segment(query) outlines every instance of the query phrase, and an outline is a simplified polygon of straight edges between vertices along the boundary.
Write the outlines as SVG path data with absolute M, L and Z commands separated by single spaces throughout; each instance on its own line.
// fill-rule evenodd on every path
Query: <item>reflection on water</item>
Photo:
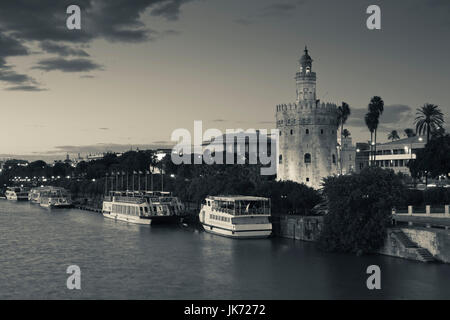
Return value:
M 252 299 L 365 299 L 378 298 L 401 299 L 450 299 L 450 266 L 441 264 L 426 264 L 381 256 L 359 256 L 324 253 L 316 249 L 314 244 L 284 239 L 246 240 L 235 240 L 176 226 L 141 226 L 105 219 L 101 215 L 74 209 L 49 210 L 26 202 L 20 203 L 1 200 L 0 205 L 0 299 L 32 298 L 49 299 L 97 298 L 102 299 Z M 369 291 L 366 287 L 366 267 L 372 264 L 380 265 L 382 274 L 382 291 Z M 74 263 L 81 268 L 81 290 L 67 290 L 66 285 L 66 268 Z

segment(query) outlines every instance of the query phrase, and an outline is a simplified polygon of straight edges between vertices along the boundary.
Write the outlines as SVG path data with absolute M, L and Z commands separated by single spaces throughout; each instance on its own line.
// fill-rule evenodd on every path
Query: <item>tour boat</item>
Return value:
M 155 223 L 175 222 L 180 215 L 184 212 L 184 207 L 179 200 L 168 192 L 142 191 L 111 191 L 109 196 L 105 196 L 103 203 L 102 210 L 103 216 L 109 218 L 132 223 L 149 225 Z
M 71 198 L 68 192 L 64 188 L 56 187 L 49 187 L 48 189 L 42 190 L 39 194 L 39 203 L 42 207 L 53 208 L 68 208 L 72 207 L 72 203 Z
M 199 215 L 199 219 L 205 231 L 210 233 L 233 238 L 265 238 L 270 236 L 272 232 L 272 225 L 269 219 L 271 214 L 270 199 L 261 197 L 247 196 L 208 196 L 202 205 Z
M 6 191 L 5 195 L 8 200 L 25 201 L 29 200 L 28 199 L 28 193 L 24 188 L 18 187 L 8 187 Z
M 43 186 L 39 187 L 36 187 L 32 188 L 28 194 L 28 200 L 33 203 L 40 204 L 40 198 L 42 193 L 51 189 L 51 187 L 49 186 Z

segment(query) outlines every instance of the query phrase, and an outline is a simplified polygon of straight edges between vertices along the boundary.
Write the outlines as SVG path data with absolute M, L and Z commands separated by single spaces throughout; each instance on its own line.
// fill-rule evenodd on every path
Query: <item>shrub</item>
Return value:
M 324 226 L 320 237 L 319 244 L 322 249 L 329 251 L 364 253 L 372 252 L 380 248 L 383 244 L 387 228 L 390 222 L 391 210 L 393 206 L 404 205 L 404 193 L 406 189 L 400 177 L 390 170 L 375 167 L 365 169 L 359 174 L 329 177 L 324 180 L 323 192 L 328 201 L 329 212 L 324 219 Z

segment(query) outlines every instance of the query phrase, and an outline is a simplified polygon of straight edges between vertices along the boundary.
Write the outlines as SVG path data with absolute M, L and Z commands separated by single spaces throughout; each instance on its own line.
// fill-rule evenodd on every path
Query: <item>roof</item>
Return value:
M 416 144 L 426 144 L 426 137 L 422 136 L 413 136 L 415 137 L 411 137 L 397 140 L 381 144 L 377 144 L 377 148 L 380 146 L 384 146 L 403 145 L 409 145 L 413 143 Z M 420 140 L 421 138 L 421 142 Z
M 207 198 L 214 200 L 225 201 L 265 201 L 270 200 L 267 198 L 254 196 L 234 195 L 227 196 L 223 195 L 224 196 L 208 196 Z

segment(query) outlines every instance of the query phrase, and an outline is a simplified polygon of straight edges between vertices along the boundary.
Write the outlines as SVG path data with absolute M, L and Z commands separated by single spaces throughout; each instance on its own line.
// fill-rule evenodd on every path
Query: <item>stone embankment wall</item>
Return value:
M 317 241 L 323 224 L 323 217 L 319 216 L 307 216 L 285 215 L 272 217 L 273 231 L 274 235 L 280 237 L 293 239 L 307 241 Z
M 433 260 L 441 262 L 450 263 L 450 232 L 447 230 L 432 228 L 407 227 L 388 229 L 384 246 L 376 253 L 412 260 L 427 262 Z M 273 236 L 306 241 L 317 241 L 323 226 L 323 217 L 319 216 L 278 215 L 272 217 L 273 231 Z
M 414 227 L 412 228 L 402 228 L 402 231 L 414 242 L 420 247 L 427 249 L 437 260 L 446 263 L 450 263 L 450 234 L 449 230 L 430 228 L 426 228 Z

